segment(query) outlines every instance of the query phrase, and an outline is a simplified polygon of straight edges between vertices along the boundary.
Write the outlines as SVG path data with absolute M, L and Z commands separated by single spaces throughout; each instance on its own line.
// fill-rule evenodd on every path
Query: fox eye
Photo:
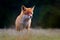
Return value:
M 31 12 L 31 14 L 32 14 L 32 13 Z
M 31 12 L 30 14 L 32 14 Z

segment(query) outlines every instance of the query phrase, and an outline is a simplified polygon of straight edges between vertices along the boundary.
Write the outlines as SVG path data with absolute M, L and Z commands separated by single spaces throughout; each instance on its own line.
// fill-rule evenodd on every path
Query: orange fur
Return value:
M 26 8 L 25 6 L 22 6 L 22 8 L 21 8 L 21 12 L 19 16 L 18 15 L 15 22 L 16 29 L 17 31 L 20 31 L 20 29 L 27 28 L 29 30 L 31 25 L 31 19 L 27 19 L 27 18 L 24 21 L 27 21 L 28 22 L 29 21 L 28 25 L 26 27 L 24 27 L 25 25 L 23 25 L 23 23 L 21 23 L 22 19 L 25 14 L 27 15 L 28 13 L 31 13 L 31 15 L 33 15 L 33 9 L 34 9 L 34 7 L 33 8 Z M 26 14 L 27 13 L 27 14 Z M 30 20 L 30 21 L 29 20 Z

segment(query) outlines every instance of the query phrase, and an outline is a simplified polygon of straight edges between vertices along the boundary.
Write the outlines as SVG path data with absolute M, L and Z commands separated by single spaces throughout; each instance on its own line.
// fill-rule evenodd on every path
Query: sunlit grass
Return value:
M 59 35 L 53 36 L 40 35 L 32 35 L 31 33 L 27 34 L 20 36 L 22 35 L 9 35 L 6 33 L 2 34 L 0 34 L 0 40 L 60 40 L 60 36 Z

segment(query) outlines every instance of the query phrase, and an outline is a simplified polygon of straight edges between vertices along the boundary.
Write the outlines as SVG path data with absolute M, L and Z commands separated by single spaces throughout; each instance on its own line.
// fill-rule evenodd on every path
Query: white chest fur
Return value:
M 28 25 L 31 21 L 31 20 L 30 16 L 26 15 L 23 15 L 21 22 L 22 23 Z M 28 18 L 30 19 L 26 22 L 23 21 L 27 18 Z

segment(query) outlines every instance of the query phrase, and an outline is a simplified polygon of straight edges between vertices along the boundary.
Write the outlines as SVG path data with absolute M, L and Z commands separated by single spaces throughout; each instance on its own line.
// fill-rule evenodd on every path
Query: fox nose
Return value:
M 32 18 L 32 16 L 29 17 Z

